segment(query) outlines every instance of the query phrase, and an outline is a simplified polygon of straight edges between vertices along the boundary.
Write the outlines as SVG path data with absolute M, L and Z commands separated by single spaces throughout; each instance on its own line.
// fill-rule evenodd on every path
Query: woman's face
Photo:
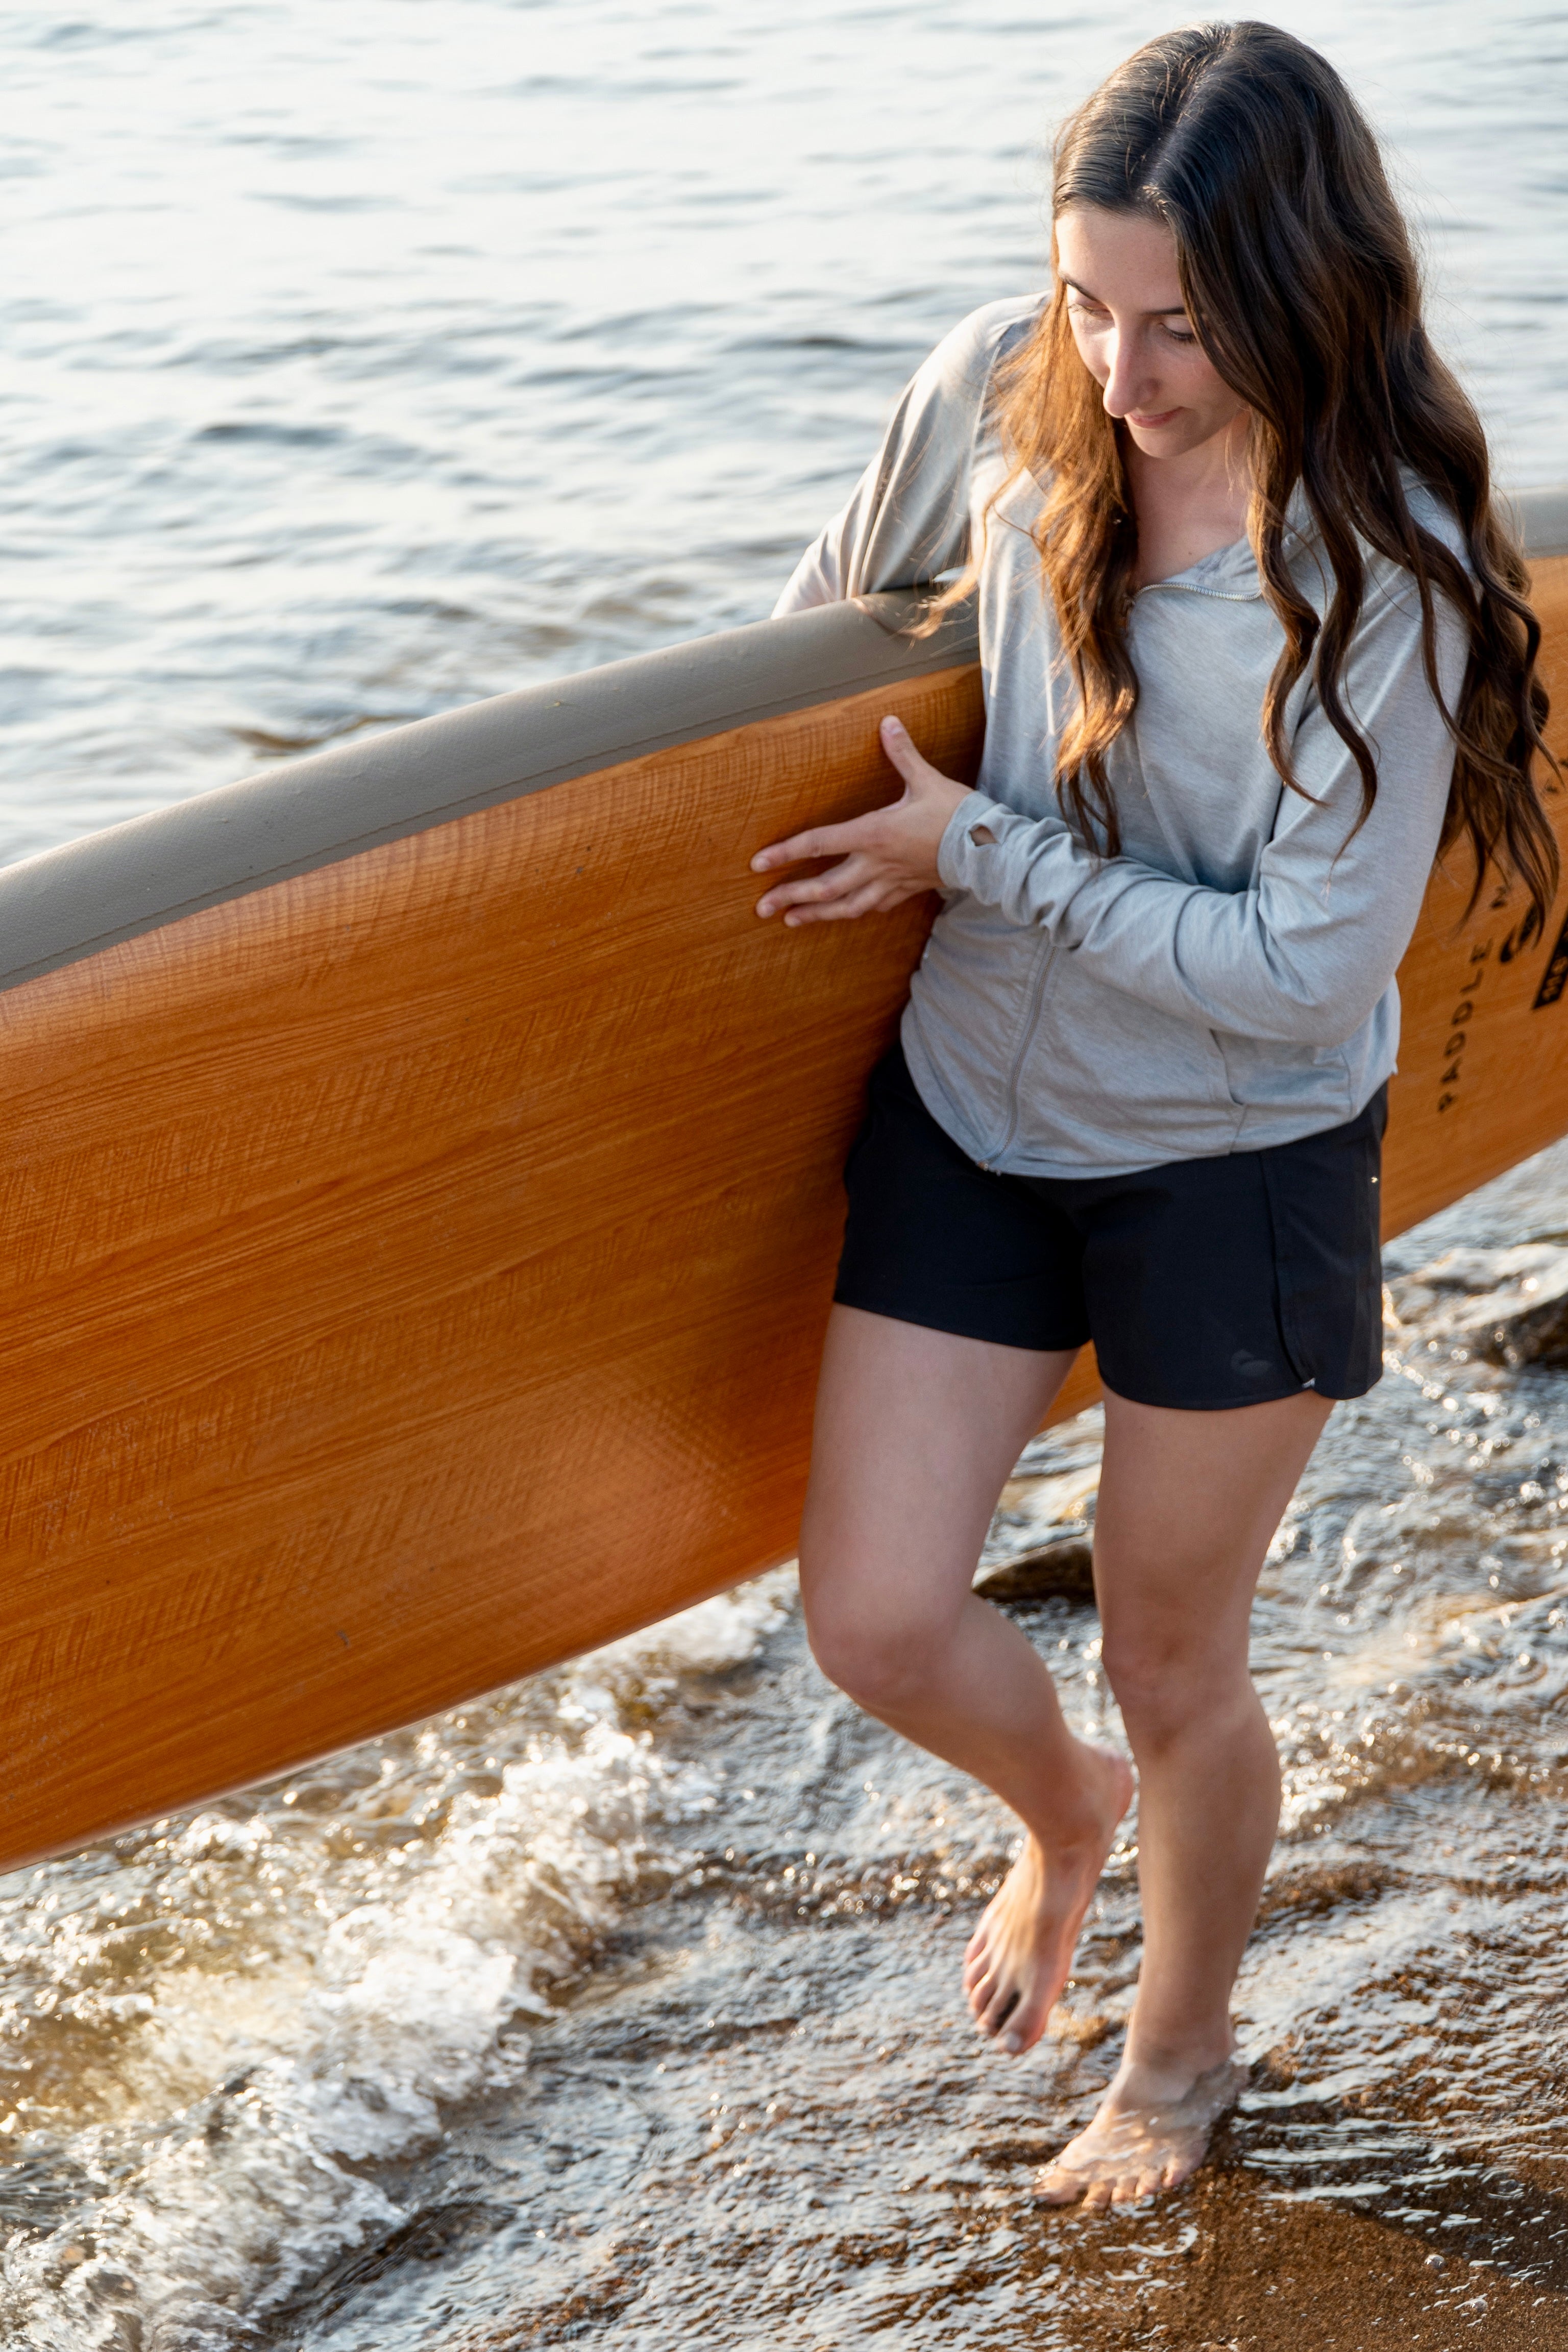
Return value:
M 1180 457 L 1224 433 L 1247 412 L 1245 403 L 1222 379 L 1198 343 L 1183 303 L 1173 234 L 1162 222 L 1085 205 L 1063 210 L 1055 222 L 1058 275 L 1068 289 L 1068 313 L 1078 351 L 1102 390 L 1106 412 L 1123 422 L 1135 446 L 1151 457 Z

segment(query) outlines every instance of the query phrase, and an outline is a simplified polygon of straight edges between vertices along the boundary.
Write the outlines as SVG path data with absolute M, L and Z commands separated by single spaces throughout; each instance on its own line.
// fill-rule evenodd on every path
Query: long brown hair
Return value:
M 1070 118 L 1056 146 L 1053 211 L 1084 205 L 1158 218 L 1172 229 L 1187 314 L 1208 358 L 1251 410 L 1249 539 L 1285 642 L 1262 704 L 1263 740 L 1284 783 L 1299 792 L 1285 733 L 1287 698 L 1309 668 L 1327 718 L 1360 770 L 1363 823 L 1378 789 L 1374 754 L 1342 699 L 1342 666 L 1363 604 L 1363 544 L 1411 572 L 1420 602 L 1425 670 L 1458 752 L 1441 845 L 1466 838 L 1477 862 L 1473 906 L 1490 866 L 1522 882 L 1529 902 L 1521 940 L 1541 931 L 1557 887 L 1557 843 L 1532 782 L 1549 705 L 1535 668 L 1540 639 L 1521 547 L 1492 500 L 1486 438 L 1474 407 L 1427 340 L 1417 266 L 1371 128 L 1328 61 L 1283 30 L 1250 20 L 1175 31 L 1140 48 Z M 1013 457 L 1047 491 L 1034 534 L 1080 704 L 1059 748 L 1057 790 L 1089 836 L 1114 856 L 1120 842 L 1105 755 L 1135 710 L 1139 689 L 1126 638 L 1138 548 L 1123 437 L 1075 346 L 1059 283 L 1035 331 L 998 375 L 999 418 Z M 1294 583 L 1284 551 L 1287 504 L 1300 485 L 1333 583 L 1322 620 Z M 1434 590 L 1442 590 L 1468 621 L 1469 661 L 1456 710 L 1444 704 L 1435 660 Z M 1427 486 L 1458 520 L 1472 572 L 1412 516 L 1402 468 Z

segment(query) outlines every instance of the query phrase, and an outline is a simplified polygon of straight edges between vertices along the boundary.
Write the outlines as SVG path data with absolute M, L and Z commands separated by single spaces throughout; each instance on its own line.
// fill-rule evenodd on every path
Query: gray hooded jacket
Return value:
M 1351 1119 L 1395 1066 L 1400 1010 L 1394 975 L 1416 921 L 1444 816 L 1455 750 L 1422 667 L 1418 606 L 1409 573 L 1368 551 L 1364 609 L 1343 670 L 1343 698 L 1377 756 L 1379 791 L 1360 832 L 1361 779 L 1307 680 L 1295 689 L 1286 718 L 1301 796 L 1283 787 L 1261 740 L 1260 706 L 1282 642 L 1245 540 L 1136 594 L 1129 631 L 1141 698 L 1109 761 L 1123 845 L 1115 859 L 1099 856 L 1062 813 L 1054 788 L 1056 749 L 1073 696 L 1029 529 L 1042 504 L 1038 486 L 1024 476 L 984 519 L 1009 470 L 989 408 L 993 371 L 1034 324 L 1038 295 L 981 309 L 945 339 L 906 389 L 880 450 L 846 507 L 805 555 L 778 604 L 779 612 L 934 580 L 983 546 L 978 604 L 987 734 L 977 789 L 955 812 L 939 851 L 944 901 L 913 983 L 901 1034 L 913 1080 L 938 1123 L 978 1162 L 1026 1175 L 1081 1177 L 1278 1144 Z M 1468 655 L 1463 620 L 1439 602 L 1436 664 L 1445 698 L 1456 708 Z M 1297 533 L 1287 554 L 1302 592 L 1321 612 L 1328 592 L 1310 539 Z M 1412 483 L 1418 520 L 1462 554 L 1453 518 Z

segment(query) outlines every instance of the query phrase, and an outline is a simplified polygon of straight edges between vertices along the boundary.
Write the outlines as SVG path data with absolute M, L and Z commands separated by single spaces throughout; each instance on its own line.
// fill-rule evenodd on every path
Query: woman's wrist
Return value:
M 952 812 L 938 845 L 937 868 L 942 888 L 952 890 L 969 888 L 972 852 L 997 845 L 1002 824 L 1012 813 L 977 789 L 970 791 Z

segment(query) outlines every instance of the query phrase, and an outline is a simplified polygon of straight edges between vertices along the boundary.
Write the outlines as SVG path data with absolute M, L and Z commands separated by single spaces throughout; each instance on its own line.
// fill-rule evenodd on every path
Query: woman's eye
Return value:
M 1166 331 L 1171 341 L 1183 345 L 1194 345 L 1197 340 L 1194 332 L 1189 329 L 1167 328 Z

